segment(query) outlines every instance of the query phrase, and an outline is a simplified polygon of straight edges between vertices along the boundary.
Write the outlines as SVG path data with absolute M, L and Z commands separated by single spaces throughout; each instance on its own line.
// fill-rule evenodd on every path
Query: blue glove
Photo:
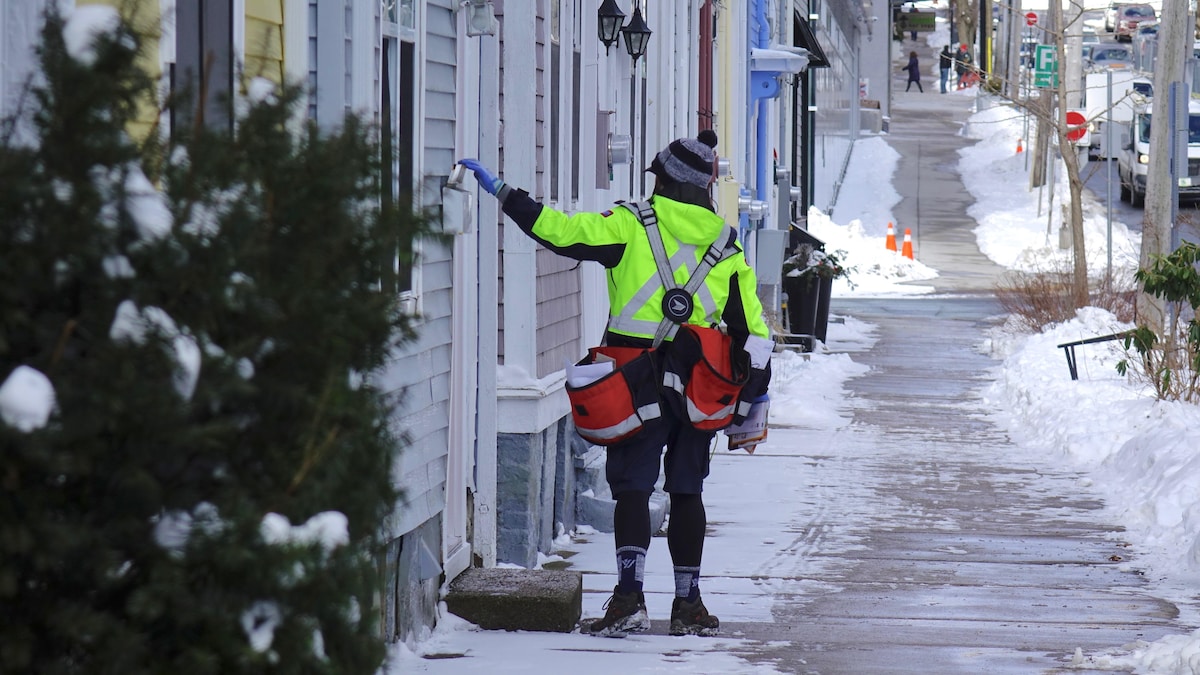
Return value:
M 458 162 L 472 171 L 476 179 L 485 190 L 492 195 L 496 195 L 504 184 L 502 180 L 492 174 L 491 172 L 475 159 L 461 159 Z

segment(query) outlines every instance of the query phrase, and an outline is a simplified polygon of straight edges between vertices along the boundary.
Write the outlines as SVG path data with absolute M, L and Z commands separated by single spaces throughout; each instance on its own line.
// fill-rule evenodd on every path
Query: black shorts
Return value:
M 606 479 L 614 496 L 627 491 L 652 492 L 660 474 L 660 458 L 665 468 L 664 492 L 683 494 L 700 494 L 710 468 L 711 443 L 715 433 L 695 430 L 688 421 L 677 418 L 665 402 L 661 407 L 663 416 L 647 424 L 645 429 L 633 439 L 607 447 Z M 667 453 L 663 459 L 664 445 Z

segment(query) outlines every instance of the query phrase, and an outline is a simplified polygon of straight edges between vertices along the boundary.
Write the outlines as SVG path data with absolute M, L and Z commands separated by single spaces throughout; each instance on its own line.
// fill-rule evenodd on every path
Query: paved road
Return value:
M 1130 203 L 1120 200 L 1120 184 L 1116 160 L 1092 159 L 1081 169 L 1086 188 L 1092 192 L 1100 206 L 1107 209 L 1110 188 L 1113 216 L 1114 220 L 1124 222 L 1132 231 L 1141 232 L 1144 210 L 1140 207 L 1133 207 Z
M 1112 205 L 1113 219 L 1125 223 L 1132 231 L 1141 232 L 1144 209 L 1120 200 L 1120 183 L 1115 159 L 1111 161 L 1111 184 L 1109 180 L 1109 172 L 1106 161 L 1093 159 L 1082 169 L 1086 187 L 1092 192 L 1106 215 L 1110 184 Z M 1200 242 L 1200 199 L 1183 199 L 1179 204 L 1180 218 L 1179 224 L 1181 241 Z

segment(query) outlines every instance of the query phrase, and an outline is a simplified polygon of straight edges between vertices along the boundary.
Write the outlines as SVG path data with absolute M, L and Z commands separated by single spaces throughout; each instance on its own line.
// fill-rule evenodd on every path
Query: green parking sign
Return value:
M 1052 45 L 1037 45 L 1035 53 L 1034 68 L 1034 87 L 1058 87 L 1058 69 L 1056 48 Z

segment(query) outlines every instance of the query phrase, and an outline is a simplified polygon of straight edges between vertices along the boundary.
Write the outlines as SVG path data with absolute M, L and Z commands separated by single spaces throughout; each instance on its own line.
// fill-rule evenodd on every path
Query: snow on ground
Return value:
M 1075 318 L 1034 335 L 998 329 L 989 344 L 994 356 L 1003 359 L 988 395 L 995 402 L 999 416 L 1016 439 L 1048 451 L 1048 459 L 1084 468 L 1118 524 L 1127 528 L 1123 536 L 1138 548 L 1138 564 L 1165 597 L 1179 603 L 1182 621 L 1196 625 L 1200 620 L 1196 589 L 1200 581 L 1200 425 L 1200 406 L 1156 400 L 1143 384 L 1118 375 L 1115 364 L 1125 356 L 1119 341 L 1077 347 L 1079 382 L 1063 377 L 1066 366 L 1061 343 L 1131 329 L 1104 310 L 1084 307 Z M 1022 271 L 1066 270 L 1072 262 L 1057 244 L 1062 199 L 1068 192 L 1064 169 L 1058 167 L 1054 208 L 1050 208 L 1050 191 L 1028 190 L 1027 153 L 1015 154 L 1016 140 L 1024 138 L 1025 122 L 1017 110 L 999 105 L 978 111 L 970 119 L 966 133 L 980 142 L 961 151 L 959 170 L 975 201 L 969 212 L 979 224 L 976 233 L 981 252 L 1002 266 Z M 1156 642 L 1114 647 L 1109 654 L 1084 655 L 1079 667 L 1132 669 L 1136 672 L 1169 675 L 1200 675 L 1200 633 L 1169 637 Z M 1106 221 L 1098 201 L 1086 191 L 1083 200 L 1088 267 L 1094 276 L 1103 272 L 1107 255 Z M 1136 269 L 1141 236 L 1120 222 L 1112 223 L 1112 253 L 1114 278 L 1128 281 Z
M 902 199 L 891 183 L 900 155 L 881 137 L 870 137 L 856 142 L 833 212 L 838 222 L 815 207 L 809 209 L 807 225 L 809 232 L 824 242 L 826 252 L 838 254 L 843 264 L 849 268 L 849 275 L 835 280 L 832 293 L 838 297 L 896 295 L 909 295 L 933 292 L 933 287 L 907 284 L 936 277 L 937 271 L 919 262 L 909 259 L 886 247 L 887 226 L 895 220 L 891 209 Z M 897 249 L 902 246 L 903 231 L 896 231 L 895 236 Z
M 1156 401 L 1144 387 L 1117 374 L 1115 364 L 1122 356 L 1117 341 L 1078 349 L 1080 380 L 1069 380 L 1059 343 L 1129 328 L 1101 309 L 1085 308 L 1073 319 L 1034 335 L 1019 332 L 1011 323 L 993 332 L 984 348 L 998 359 L 994 381 L 985 394 L 995 406 L 997 420 L 1025 443 L 1045 448 L 1045 461 L 1081 468 L 1094 489 L 1103 496 L 1115 522 L 1127 528 L 1122 537 L 1138 548 L 1138 565 L 1164 596 L 1179 603 L 1184 623 L 1200 623 L 1196 589 L 1200 583 L 1200 406 Z M 430 657 L 471 653 L 488 656 L 487 672 L 527 672 L 530 649 L 539 655 L 538 669 L 551 672 L 568 669 L 583 649 L 597 672 L 695 672 L 701 662 L 706 672 L 774 673 L 768 666 L 747 664 L 734 656 L 739 640 L 637 636 L 618 641 L 599 641 L 584 635 L 524 634 L 518 641 L 505 633 L 478 631 L 446 614 L 434 633 L 412 645 L 396 645 L 386 674 L 469 672 L 463 659 Z M 1061 196 L 1050 210 L 1047 193 L 1039 216 L 1036 191 L 1030 191 L 1023 157 L 1014 152 L 1024 124 L 1019 114 L 1000 105 L 973 114 L 966 133 L 980 142 L 962 152 L 959 170 L 977 203 L 970 213 L 979 224 L 976 233 L 982 252 L 1005 267 L 1032 270 L 1066 262 L 1057 244 L 1058 212 Z M 826 242 L 828 252 L 843 251 L 855 288 L 839 282 L 833 291 L 839 295 L 921 294 L 929 289 L 905 283 L 934 277 L 938 272 L 885 250 L 882 240 L 899 196 L 890 185 L 898 157 L 881 137 L 858 140 L 833 218 L 815 210 L 809 213 L 809 231 Z M 845 323 L 831 323 L 829 341 L 842 347 L 838 353 L 816 354 L 807 359 L 790 354 L 776 355 L 772 393 L 772 434 L 805 433 L 788 427 L 832 430 L 847 423 L 836 410 L 845 380 L 863 372 L 851 355 L 873 343 L 873 328 L 848 316 Z M 1153 643 L 1115 645 L 1108 652 L 1078 655 L 1075 668 L 1116 669 L 1164 675 L 1200 675 L 1200 633 L 1170 636 Z M 1087 253 L 1093 270 L 1102 268 L 1107 243 L 1095 198 L 1085 195 Z M 1113 223 L 1114 269 L 1128 275 L 1135 269 L 1140 240 L 1121 223 Z M 589 541 L 572 561 L 591 559 L 594 566 L 611 565 L 611 538 L 585 530 L 576 536 Z M 752 527 L 721 548 L 750 553 L 778 545 Z M 712 609 L 732 621 L 760 620 L 770 601 Z M 661 553 L 649 557 L 647 578 L 670 581 L 669 558 Z M 585 616 L 600 616 L 600 586 L 585 599 Z M 737 503 L 738 509 L 752 509 L 778 500 L 759 498 Z M 647 587 L 648 597 L 669 597 L 671 588 Z M 766 490 L 787 490 L 788 476 Z M 732 562 L 716 559 L 713 572 Z M 1065 182 L 1058 181 L 1059 196 L 1066 194 Z M 867 199 L 854 190 L 870 190 Z M 806 406 L 793 404 L 802 395 Z
M 1085 308 L 1073 319 L 1033 336 L 1000 329 L 992 336 L 991 352 L 1004 360 L 987 395 L 996 405 L 999 417 L 1015 438 L 1032 447 L 1045 447 L 1049 461 L 1062 461 L 1085 469 L 1093 488 L 1103 495 L 1112 517 L 1127 530 L 1121 535 L 1138 550 L 1138 566 L 1165 597 L 1179 603 L 1182 622 L 1194 624 L 1200 619 L 1195 590 L 1200 582 L 1200 416 L 1200 407 L 1184 403 L 1155 401 L 1151 392 L 1117 374 L 1115 365 L 1124 356 L 1119 341 L 1077 347 L 1080 381 L 1065 378 L 1066 363 L 1058 344 L 1092 336 L 1108 334 L 1130 328 L 1102 309 Z M 1169 636 L 1155 643 L 1117 646 L 1108 654 L 1085 655 L 1080 667 L 1133 668 L 1134 672 L 1173 675 L 1200 675 L 1200 630 L 1190 636 Z
M 1013 107 L 996 105 L 973 115 L 966 129 L 966 134 L 980 142 L 961 151 L 959 170 L 964 184 L 976 200 L 967 212 L 979 223 L 976 234 L 981 251 L 999 265 L 1011 269 L 1030 272 L 1071 269 L 1070 251 L 1059 247 L 1059 231 L 1063 224 L 1062 211 L 1063 196 L 1069 195 L 1065 169 L 1055 170 L 1056 188 L 1052 204 L 1049 189 L 1028 189 L 1030 152 L 1016 153 L 1019 139 L 1025 145 L 1030 132 L 1025 115 Z M 1094 275 L 1102 273 L 1107 263 L 1107 225 L 1104 211 L 1097 200 L 1088 194 L 1083 201 L 1085 238 L 1088 267 Z M 1113 270 L 1136 270 L 1141 235 L 1131 232 L 1123 222 L 1113 222 Z

